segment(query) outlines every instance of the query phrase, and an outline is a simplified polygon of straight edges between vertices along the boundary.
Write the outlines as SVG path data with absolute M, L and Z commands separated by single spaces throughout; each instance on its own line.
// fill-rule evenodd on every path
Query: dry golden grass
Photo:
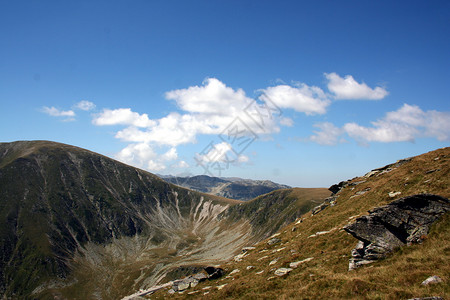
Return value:
M 450 295 L 450 214 L 446 214 L 439 222 L 435 223 L 427 237 L 422 244 L 403 247 L 385 259 L 348 272 L 348 260 L 357 240 L 343 231 L 342 227 L 353 221 L 358 216 L 366 214 L 369 209 L 386 204 L 397 198 L 420 193 L 432 193 L 446 197 L 450 197 L 450 148 L 444 148 L 419 156 L 391 171 L 378 176 L 353 178 L 352 182 L 367 180 L 355 186 L 346 187 L 340 193 L 335 206 L 327 208 L 313 217 L 310 213 L 304 215 L 302 223 L 289 225 L 280 232 L 281 243 L 268 246 L 265 241 L 260 243 L 240 262 L 232 261 L 221 266 L 228 273 L 235 269 L 240 269 L 239 273 L 213 281 L 204 282 L 184 293 L 170 296 L 176 298 L 215 299 L 406 299 L 418 297 L 440 296 L 448 299 Z M 309 257 L 315 258 L 301 265 L 284 278 L 274 277 L 274 268 L 288 267 L 290 262 L 302 260 Z M 423 287 L 420 282 L 433 275 L 438 275 L 443 279 L 444 283 Z M 150 297 L 154 299 L 168 297 L 167 290 L 163 290 Z M 388 192 L 402 192 L 399 196 L 390 199 Z M 319 231 L 331 231 L 311 238 L 310 236 Z M 355 196 L 357 191 L 371 189 L 363 195 Z M 219 290 L 215 287 L 227 284 L 223 289 Z M 278 259 L 276 263 L 269 266 L 269 262 Z M 246 266 L 255 266 L 247 271 Z M 207 286 L 213 286 L 207 290 L 202 290 Z M 186 294 L 194 291 L 194 295 Z

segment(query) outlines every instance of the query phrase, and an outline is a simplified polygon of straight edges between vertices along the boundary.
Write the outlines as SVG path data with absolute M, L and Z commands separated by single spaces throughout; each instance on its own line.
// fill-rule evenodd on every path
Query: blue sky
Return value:
M 50 140 L 79 146 L 159 174 L 200 174 L 265 179 L 300 187 L 325 186 L 359 175 L 395 160 L 448 146 L 450 138 L 450 108 L 448 90 L 450 83 L 450 3 L 445 1 L 325 1 L 6 1 L 0 0 L 0 141 L 33 140 Z

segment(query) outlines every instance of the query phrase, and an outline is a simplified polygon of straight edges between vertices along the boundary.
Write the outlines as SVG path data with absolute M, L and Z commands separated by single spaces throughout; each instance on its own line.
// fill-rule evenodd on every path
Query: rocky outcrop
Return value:
M 396 248 L 408 244 L 421 242 L 428 233 L 431 226 L 439 217 L 450 210 L 450 203 L 448 199 L 440 196 L 429 194 L 419 194 L 412 196 L 406 197 L 396 200 L 385 206 L 379 207 L 369 211 L 369 215 L 358 218 L 355 222 L 344 227 L 345 230 L 359 240 L 358 244 L 352 251 L 352 257 L 349 264 L 349 271 L 362 265 L 367 264 L 385 257 Z
M 182 292 L 190 288 L 197 286 L 197 284 L 208 279 L 209 280 L 213 280 L 219 278 L 223 276 L 223 269 L 210 266 L 205 268 L 204 267 L 204 272 L 200 272 L 190 276 L 185 277 L 185 278 L 173 281 L 172 286 L 172 291 L 169 291 L 169 293 L 178 292 Z

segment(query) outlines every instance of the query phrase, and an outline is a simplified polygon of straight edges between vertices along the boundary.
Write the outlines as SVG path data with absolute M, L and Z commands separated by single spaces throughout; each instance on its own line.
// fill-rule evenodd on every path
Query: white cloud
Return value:
M 94 103 L 86 100 L 81 100 L 83 101 L 78 102 L 74 107 L 81 110 L 88 111 L 93 109 L 97 106 Z
M 120 161 L 124 162 L 124 163 L 139 167 L 152 171 L 159 171 L 163 170 L 167 167 L 158 160 L 158 154 L 154 152 L 150 145 L 143 143 L 139 143 L 137 144 L 130 144 L 118 153 L 115 158 Z
M 223 162 L 227 163 L 231 160 L 228 156 L 227 153 L 232 150 L 232 146 L 228 143 L 226 142 L 222 142 L 217 144 L 212 145 L 211 149 L 206 153 L 202 155 L 201 154 L 197 154 L 196 156 L 196 160 L 200 163 L 206 163 L 206 164 L 218 162 Z
M 294 121 L 290 118 L 286 117 L 280 119 L 280 124 L 284 126 L 291 127 L 294 125 Z
M 135 112 L 132 112 L 130 108 L 121 108 L 112 110 L 108 109 L 103 109 L 103 111 L 95 116 L 93 120 L 93 124 L 102 126 L 103 125 L 127 125 L 139 127 L 146 127 L 155 125 L 155 121 L 149 119 L 147 114 L 143 114 L 141 115 Z
M 165 94 L 166 98 L 170 100 L 175 100 L 181 109 L 188 112 L 193 113 L 218 115 L 218 116 L 235 114 L 244 108 L 252 99 L 246 97 L 245 92 L 241 89 L 235 90 L 227 86 L 216 78 L 209 78 L 204 81 L 202 86 L 193 86 L 186 89 L 182 89 L 170 91 Z
M 287 85 L 280 85 L 266 88 L 261 90 L 262 92 L 260 99 L 264 101 L 271 101 L 279 107 L 282 108 L 293 109 L 299 112 L 305 113 L 307 115 L 322 114 L 326 113 L 326 109 L 330 103 L 325 94 L 320 88 L 313 86 L 311 87 L 305 84 L 300 84 L 299 87 L 294 87 Z
M 367 84 L 363 83 L 359 83 L 350 75 L 345 76 L 345 78 L 340 77 L 337 73 L 326 73 L 324 74 L 328 81 L 328 88 L 330 92 L 334 93 L 336 99 L 359 99 L 378 100 L 382 99 L 388 95 L 387 89 L 380 87 L 370 88 Z
M 178 156 L 176 148 L 172 147 L 165 153 L 161 156 L 162 160 L 168 161 L 175 160 L 179 157 Z
M 320 129 L 320 131 L 314 131 L 315 135 L 310 136 L 310 140 L 317 143 L 321 145 L 335 145 L 339 143 L 345 142 L 345 141 L 341 136 L 344 132 L 344 130 L 339 128 L 328 122 L 323 122 L 325 123 L 319 123 L 314 125 L 314 127 L 316 127 Z
M 58 117 L 73 117 L 75 116 L 75 112 L 71 110 L 63 111 L 65 110 L 60 110 L 52 106 L 53 107 L 48 107 L 44 106 L 42 109 L 43 112 L 51 116 Z
M 182 160 L 178 162 L 175 166 L 177 168 L 189 168 L 189 164 L 184 161 L 185 160 Z
M 373 142 L 381 142 L 385 143 L 394 142 L 413 142 L 417 138 L 426 137 L 435 138 L 441 141 L 450 141 L 450 112 L 424 111 L 417 106 L 405 104 L 396 111 L 386 113 L 385 117 L 376 121 L 372 122 L 372 126 L 363 126 L 353 122 L 345 124 L 342 128 L 338 128 L 330 123 L 325 123 L 318 125 L 321 130 L 316 132 L 309 139 L 320 144 L 329 145 L 335 145 L 339 140 L 339 136 L 346 134 L 351 137 L 362 143 Z
M 355 123 L 349 123 L 345 124 L 343 128 L 348 135 L 360 141 L 371 142 L 403 142 L 408 141 L 412 142 L 419 133 L 418 129 L 412 126 L 402 123 L 391 122 L 387 122 L 382 120 L 376 122 L 372 122 L 373 127 L 367 127 L 361 126 Z
M 428 111 L 426 117 L 427 120 L 425 132 L 425 136 L 431 137 L 435 137 L 441 141 L 450 141 L 450 112 Z
M 242 154 L 241 156 L 240 154 L 237 160 L 239 163 L 245 163 L 249 162 L 249 157 L 245 155 Z

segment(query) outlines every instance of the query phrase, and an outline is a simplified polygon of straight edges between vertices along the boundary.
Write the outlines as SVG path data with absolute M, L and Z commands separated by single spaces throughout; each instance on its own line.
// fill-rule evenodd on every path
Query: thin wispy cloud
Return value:
M 41 108 L 41 111 L 46 114 L 53 117 L 57 117 L 62 118 L 61 120 L 65 122 L 70 122 L 75 120 L 75 116 L 76 116 L 75 112 L 72 110 L 61 110 L 52 106 L 53 107 L 49 107 L 45 106 Z
M 85 111 L 89 111 L 95 109 L 96 105 L 92 102 L 85 100 L 83 100 L 75 104 L 74 108 L 79 109 Z

